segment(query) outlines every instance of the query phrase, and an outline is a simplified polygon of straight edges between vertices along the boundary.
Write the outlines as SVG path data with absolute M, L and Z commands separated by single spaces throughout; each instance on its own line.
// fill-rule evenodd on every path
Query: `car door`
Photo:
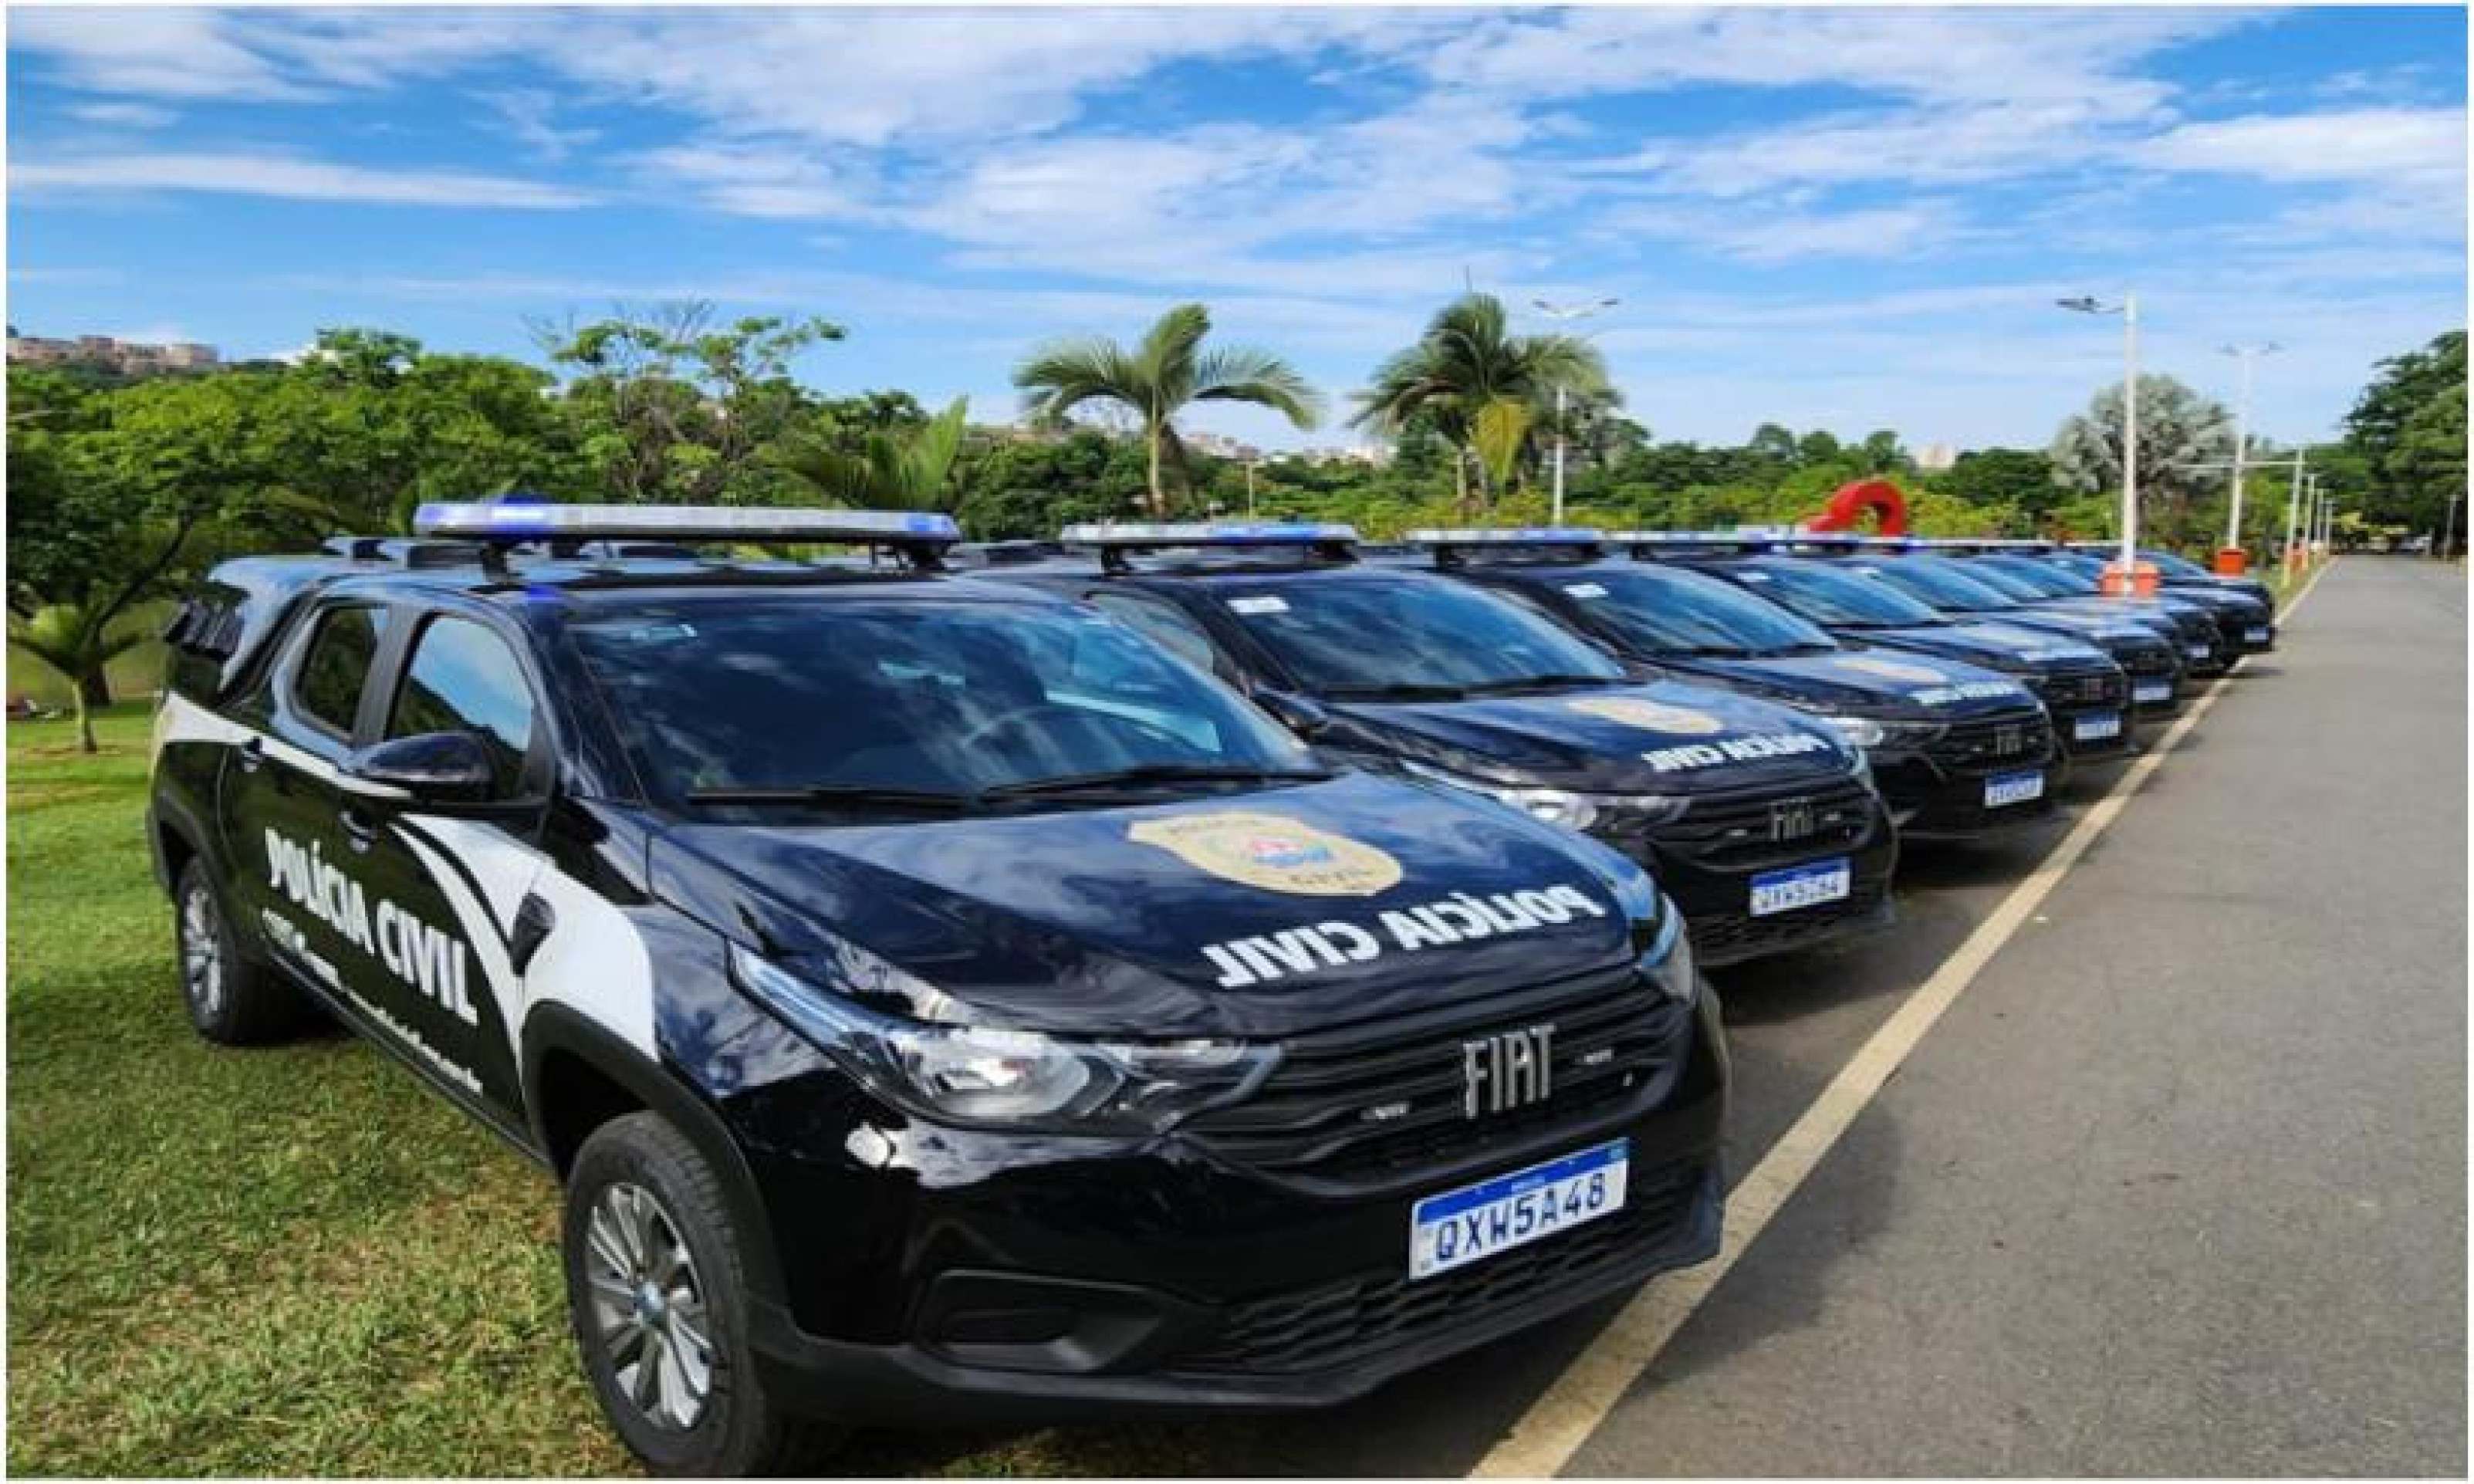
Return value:
M 440 803 L 347 792 L 344 829 L 371 894 L 376 974 L 369 994 L 418 1061 L 489 1118 L 520 1138 L 527 1126 L 518 1065 L 528 944 L 537 948 L 550 927 L 545 904 L 529 899 L 545 862 L 537 847 L 554 767 L 548 722 L 520 642 L 479 614 L 441 609 L 408 623 L 372 715 L 373 743 L 457 732 L 477 739 L 491 761 L 492 779 L 485 797 Z
M 370 684 L 393 637 L 394 613 L 380 602 L 341 598 L 318 604 L 285 643 L 260 692 L 234 716 L 251 733 L 235 746 L 219 790 L 218 812 L 232 870 L 233 905 L 279 965 L 343 1002 L 366 991 L 375 946 L 367 889 L 341 828 L 340 770 L 362 730 Z

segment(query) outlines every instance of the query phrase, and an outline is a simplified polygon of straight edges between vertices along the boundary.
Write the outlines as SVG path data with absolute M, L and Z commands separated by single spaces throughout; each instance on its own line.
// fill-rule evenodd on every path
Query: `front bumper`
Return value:
M 1603 841 L 1643 864 L 1685 915 L 1697 958 L 1706 966 L 1719 966 L 1807 948 L 1853 933 L 1884 929 L 1895 919 L 1890 888 L 1897 856 L 1897 831 L 1877 794 L 1853 778 L 1792 791 L 1695 796 L 1680 818 L 1645 825 L 1615 815 L 1594 832 Z M 1766 874 L 1843 857 L 1849 864 L 1849 892 L 1837 900 L 1756 915 L 1752 910 L 1755 882 Z
M 1930 744 L 1917 749 L 1878 750 L 1872 755 L 1876 779 L 1904 839 L 1954 839 L 1986 837 L 2049 820 L 2054 814 L 2061 758 L 2047 717 L 2039 710 L 2021 715 L 1981 718 L 1952 724 Z M 2032 771 L 2042 777 L 2042 789 L 2035 798 L 1999 805 L 1987 804 L 1991 780 Z
M 1059 1421 L 1128 1414 L 1286 1409 L 1344 1402 L 1403 1374 L 1712 1254 L 1723 1211 L 1717 1151 L 1728 1072 L 1713 996 L 1632 1010 L 1583 985 L 1552 1005 L 1442 1006 L 1402 1035 L 1382 1025 L 1299 1038 L 1273 1081 L 1248 1101 L 1137 1147 L 909 1125 L 860 1098 L 865 1115 L 832 1137 L 842 1091 L 810 1088 L 788 1122 L 752 1108 L 747 1128 L 804 1128 L 807 1156 L 754 1154 L 787 1270 L 788 1304 L 757 1304 L 751 1335 L 768 1388 L 798 1411 L 867 1423 Z M 1408 1278 L 1411 1211 L 1417 1201 L 1618 1138 L 1629 1141 L 1630 1185 L 1620 1210 L 1432 1277 Z M 1435 1124 L 1416 1098 L 1396 1122 L 1364 1123 L 1360 1097 L 1387 1097 L 1385 1079 L 1430 1083 L 1429 1050 L 1459 1070 L 1461 1039 L 1502 1021 L 1558 1020 L 1553 1093 L 1542 1104 L 1465 1121 L 1454 1082 L 1448 1121 Z M 1628 1047 L 1592 1067 L 1592 1047 Z

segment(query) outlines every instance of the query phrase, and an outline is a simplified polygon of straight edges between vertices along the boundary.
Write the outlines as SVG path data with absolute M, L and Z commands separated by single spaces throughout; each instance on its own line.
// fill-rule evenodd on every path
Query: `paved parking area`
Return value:
M 2340 563 L 2314 591 L 2278 654 L 2249 664 L 1905 1062 L 1691 1319 L 1569 1458 L 1568 1474 L 2030 1473 L 2462 1473 L 2465 1447 L 2465 580 L 2429 563 L 2364 558 Z M 1750 1169 L 1911 991 L 1932 974 L 2070 824 L 2018 841 L 1915 853 L 1903 868 L 1900 930 L 1832 951 L 1723 974 L 1737 1078 L 1728 1146 L 1734 1170 Z M 1409 1379 L 1360 1405 L 1301 1419 L 1068 1431 L 1055 1451 L 1101 1472 L 1457 1474 L 1479 1463 L 1617 1307 L 1609 1303 Z M 933 1469 L 985 1447 L 987 1437 L 875 1439 L 842 1462 L 855 1471 Z

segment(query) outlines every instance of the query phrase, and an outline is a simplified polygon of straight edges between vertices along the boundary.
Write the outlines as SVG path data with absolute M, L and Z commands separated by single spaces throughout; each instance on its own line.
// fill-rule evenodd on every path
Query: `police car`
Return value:
M 2104 615 L 2128 616 L 2156 629 L 2178 646 L 2186 677 L 2208 678 L 2225 672 L 2227 652 L 2215 616 L 2203 605 L 2171 596 L 2103 596 L 2090 591 L 2080 579 L 2031 555 L 2044 544 L 1991 540 L 1977 542 L 1930 543 L 1934 548 L 1963 558 L 1969 576 L 2038 607 Z
M 2074 638 L 2001 623 L 1954 620 L 1885 585 L 1840 570 L 1811 554 L 1844 550 L 1843 544 L 1814 537 L 1642 532 L 1615 534 L 1612 539 L 1629 544 L 1638 557 L 1689 564 L 1790 610 L 1854 645 L 1940 656 L 2013 675 L 2036 693 L 2052 718 L 2066 760 L 2119 759 L 2128 748 L 2129 678 L 2103 651 Z
M 2236 667 L 2244 656 L 2273 650 L 2276 635 L 2274 600 L 2266 588 L 2252 579 L 2220 578 L 2189 562 L 2166 552 L 2141 550 L 2141 559 L 2158 567 L 2159 596 L 2204 604 L 2217 618 L 2226 651 L 2228 669 Z M 2090 592 L 2097 592 L 2116 547 L 2099 549 L 2074 547 L 2048 552 L 2040 559 L 2079 578 Z
M 564 1181 L 563 1259 L 581 1365 L 615 1431 L 657 1472 L 740 1474 L 792 1466 L 831 1424 L 1322 1404 L 1712 1253 L 1721 1221 L 1715 1152 L 1727 1073 L 1719 1025 L 1676 912 L 1634 863 L 1579 836 L 1487 802 L 1329 766 L 1242 698 L 1091 608 L 937 571 L 958 532 L 941 515 L 497 504 L 423 507 L 415 540 L 338 539 L 322 554 L 226 562 L 180 611 L 157 737 L 148 834 L 174 912 L 187 1013 L 212 1041 L 266 1042 L 320 1006 Z M 854 543 L 865 559 L 697 557 L 700 543 Z
M 2127 612 L 2106 613 L 2045 607 L 2004 592 L 1951 557 L 1937 554 L 1916 543 L 1895 538 L 1888 541 L 1869 541 L 1841 558 L 1842 569 L 1886 583 L 1938 612 L 1966 621 L 1996 622 L 2074 638 L 2103 650 L 2127 674 L 2134 720 L 2158 722 L 2179 711 L 2184 661 L 2173 640 Z
M 1603 651 L 1524 608 L 1438 574 L 1359 560 L 1351 527 L 1307 523 L 1069 526 L 1063 539 L 1091 554 L 1075 561 L 992 572 L 1095 603 L 1243 689 L 1319 747 L 1360 764 L 1487 796 L 1594 836 L 1646 864 L 1686 915 L 1703 963 L 1725 963 L 1797 948 L 1890 919 L 1896 833 L 1858 749 L 1811 717 L 1742 695 L 1671 681 L 1637 683 Z
M 1415 546 L 1441 572 L 1513 597 L 1611 649 L 1645 676 L 1661 674 L 1742 693 L 1812 713 L 1863 749 L 1904 839 L 1973 837 L 2051 817 L 2050 772 L 2058 758 L 2047 713 L 2032 693 L 2008 676 L 1939 657 L 1858 652 L 1795 614 L 1709 575 L 1670 564 L 1638 564 L 1611 553 L 1604 533 L 1583 527 L 1526 531 L 1430 531 L 1414 533 Z

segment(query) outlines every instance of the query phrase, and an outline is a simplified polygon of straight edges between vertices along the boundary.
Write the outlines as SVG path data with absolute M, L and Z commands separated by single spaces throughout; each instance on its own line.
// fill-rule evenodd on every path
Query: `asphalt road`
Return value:
M 2465 580 L 2425 562 L 2360 558 L 2331 570 L 2275 655 L 2247 663 L 2219 702 L 1935 1029 L 1567 1466 L 1569 1474 L 2462 1473 L 2465 1468 Z M 1915 851 L 1902 866 L 1900 929 L 1834 950 L 1723 974 L 1737 1088 L 1728 1134 L 1731 1167 L 1748 1170 L 1867 1038 L 2056 840 L 2067 822 L 2003 845 Z M 1610 1303 L 1404 1380 L 1362 1404 L 1297 1419 L 1064 1431 L 1048 1452 L 1099 1472 L 1401 1475 L 1464 1473 L 1503 1435 L 1613 1311 Z M 990 1437 L 876 1439 L 844 1467 L 896 1472 L 960 1460 Z

